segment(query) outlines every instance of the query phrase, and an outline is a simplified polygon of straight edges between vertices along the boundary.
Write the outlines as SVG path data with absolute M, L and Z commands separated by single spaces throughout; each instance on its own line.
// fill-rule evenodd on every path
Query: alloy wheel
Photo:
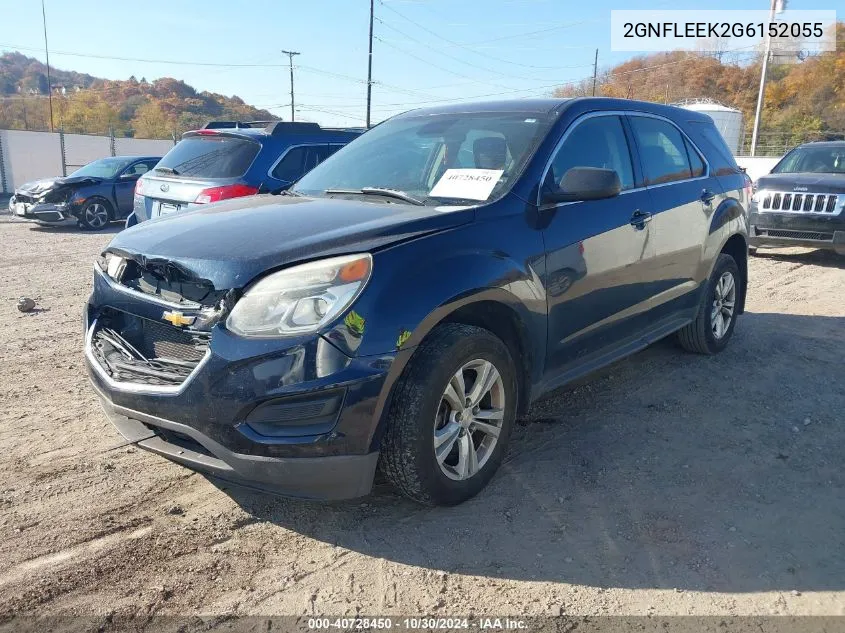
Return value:
M 502 429 L 505 407 L 505 390 L 500 373 L 491 362 L 481 359 L 475 359 L 463 365 L 451 378 L 442 395 L 434 425 L 434 450 L 437 463 L 446 476 L 454 480 L 465 480 L 471 478 L 483 468 L 495 449 Z
M 100 228 L 106 225 L 108 221 L 108 212 L 106 208 L 103 204 L 95 202 L 87 206 L 85 210 L 85 219 L 88 225 L 94 228 Z
M 732 273 L 728 271 L 722 274 L 715 286 L 715 294 L 712 306 L 711 317 L 711 325 L 714 337 L 718 340 L 724 337 L 730 327 L 734 314 L 736 298 L 736 285 L 734 277 Z

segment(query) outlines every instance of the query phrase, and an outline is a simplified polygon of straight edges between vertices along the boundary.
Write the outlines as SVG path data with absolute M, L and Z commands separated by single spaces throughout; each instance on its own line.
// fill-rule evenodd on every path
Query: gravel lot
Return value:
M 40 229 L 4 216 L 0 218 L 0 602 L 0 619 L 13 613 L 125 615 L 172 614 L 355 614 L 660 614 L 845 614 L 845 378 L 845 259 L 819 251 L 781 250 L 751 260 L 748 308 L 726 353 L 712 358 L 688 355 L 667 340 L 539 403 L 518 428 L 504 470 L 480 496 L 456 509 L 428 509 L 403 501 L 382 484 L 373 496 L 356 502 L 325 504 L 279 499 L 216 486 L 206 478 L 132 447 L 108 450 L 121 441 L 100 410 L 85 376 L 81 351 L 80 309 L 89 291 L 92 260 L 111 237 L 69 229 Z M 35 297 L 39 311 L 21 315 L 14 305 L 21 294 Z

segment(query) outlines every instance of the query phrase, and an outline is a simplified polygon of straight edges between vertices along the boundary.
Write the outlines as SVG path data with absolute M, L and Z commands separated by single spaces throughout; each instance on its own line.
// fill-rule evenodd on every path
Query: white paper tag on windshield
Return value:
M 467 168 L 465 169 L 448 169 L 428 194 L 433 197 L 446 197 L 463 198 L 475 200 L 486 200 L 503 174 L 503 170 L 494 170 Z

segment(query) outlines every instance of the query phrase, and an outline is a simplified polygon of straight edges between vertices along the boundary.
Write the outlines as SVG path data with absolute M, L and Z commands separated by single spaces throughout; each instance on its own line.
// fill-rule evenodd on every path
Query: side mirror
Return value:
M 124 181 L 129 180 L 137 180 L 141 175 L 142 174 L 132 173 L 124 173 L 119 176 L 119 179 Z
M 618 195 L 622 191 L 621 182 L 616 171 L 611 169 L 587 167 L 573 167 L 564 174 L 557 191 L 543 192 L 543 203 L 554 203 L 603 199 L 610 198 Z

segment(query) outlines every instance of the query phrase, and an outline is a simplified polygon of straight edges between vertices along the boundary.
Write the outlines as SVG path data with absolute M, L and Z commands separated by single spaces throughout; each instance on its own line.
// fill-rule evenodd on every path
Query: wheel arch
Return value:
M 504 290 L 488 288 L 476 294 L 454 301 L 435 310 L 414 329 L 413 344 L 400 349 L 394 358 L 387 376 L 388 389 L 384 390 L 374 412 L 377 420 L 370 443 L 372 448 L 377 448 L 386 429 L 386 418 L 394 396 L 395 386 L 417 349 L 440 324 L 457 323 L 485 328 L 503 341 L 512 356 L 517 377 L 517 414 L 522 415 L 527 411 L 532 398 L 533 385 L 537 380 L 538 362 L 545 360 L 537 358 L 536 343 L 531 337 L 528 323 L 517 307 L 519 303 Z
M 746 238 L 741 234 L 735 233 L 729 237 L 721 248 L 720 253 L 728 254 L 736 261 L 740 271 L 741 276 L 740 285 L 740 299 L 738 303 L 737 314 L 742 314 L 744 311 L 748 280 L 748 246 Z
M 86 208 L 91 202 L 96 201 L 102 202 L 105 205 L 111 221 L 115 220 L 116 205 L 107 197 L 100 193 L 96 193 L 87 197 L 80 212 Z

